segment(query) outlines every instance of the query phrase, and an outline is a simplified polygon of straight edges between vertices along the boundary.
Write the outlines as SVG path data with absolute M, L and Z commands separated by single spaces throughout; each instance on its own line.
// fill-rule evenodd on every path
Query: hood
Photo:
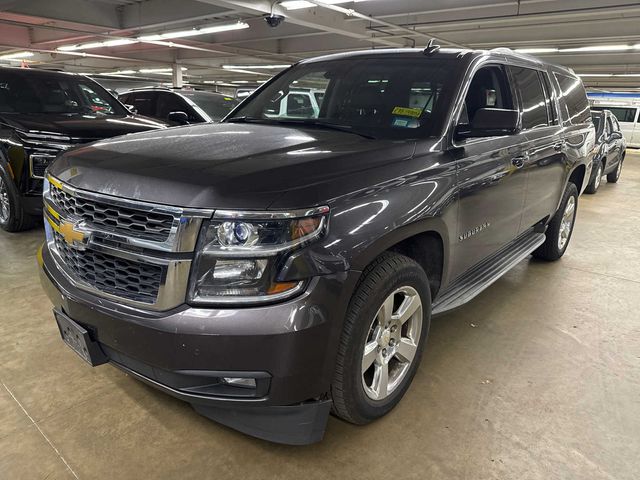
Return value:
M 354 185 L 372 181 L 361 172 L 386 166 L 392 176 L 394 162 L 411 158 L 415 148 L 414 141 L 371 140 L 349 133 L 316 129 L 256 124 L 238 124 L 224 123 L 172 128 L 96 142 L 65 153 L 50 168 L 50 173 L 78 188 L 116 196 L 185 207 L 208 208 L 265 209 L 290 189 L 304 193 L 305 187 L 331 184 L 338 179 L 343 183 L 346 177 L 355 177 Z M 295 207 L 309 206 L 303 195 L 297 194 Z
M 72 137 L 80 140 L 87 139 L 87 141 L 106 138 L 153 129 L 164 128 L 166 124 L 138 115 L 112 116 L 85 114 L 35 114 L 13 113 L 0 113 L 0 122 L 22 131 L 33 132 L 53 133 Z

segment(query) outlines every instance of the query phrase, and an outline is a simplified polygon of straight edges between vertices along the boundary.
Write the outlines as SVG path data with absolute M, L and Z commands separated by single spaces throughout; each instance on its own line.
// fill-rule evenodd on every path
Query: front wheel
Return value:
M 333 413 L 343 419 L 356 424 L 365 424 L 384 415 L 397 405 L 409 387 L 418 367 L 430 325 L 431 298 L 427 277 L 423 269 L 413 260 L 402 255 L 388 252 L 382 255 L 363 273 L 364 277 L 350 302 L 339 347 L 335 373 L 331 388 L 333 403 Z
M 562 257 L 567 248 L 573 232 L 577 210 L 578 200 L 578 191 L 575 184 L 569 183 L 567 186 L 558 210 L 549 224 L 546 233 L 546 239 L 544 243 L 533 252 L 533 257 L 548 261 L 555 261 Z
M 24 210 L 20 201 L 20 197 L 16 188 L 11 178 L 0 164 L 0 228 L 9 232 L 18 232 L 32 227 L 35 223 L 35 218 L 27 214 Z
M 597 164 L 594 169 L 595 173 L 592 178 L 585 190 L 585 193 L 592 194 L 596 193 L 601 184 L 603 174 L 603 170 L 602 161 L 597 160 Z
M 623 165 L 623 159 L 625 158 L 621 158 L 619 161 L 617 166 L 615 170 L 607 175 L 607 182 L 610 183 L 617 183 L 621 175 L 621 173 Z

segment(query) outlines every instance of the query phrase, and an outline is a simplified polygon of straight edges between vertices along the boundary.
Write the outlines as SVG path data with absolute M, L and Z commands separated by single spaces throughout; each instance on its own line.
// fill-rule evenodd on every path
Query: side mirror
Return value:
M 186 113 L 182 111 L 173 111 L 168 114 L 167 119 L 168 121 L 176 123 L 180 125 L 185 125 L 189 124 L 189 119 L 187 113 Z
M 623 138 L 623 137 L 622 133 L 618 131 L 615 131 L 611 133 L 609 137 L 609 140 L 619 140 Z
M 511 135 L 518 132 L 518 110 L 491 108 L 482 108 L 476 111 L 471 125 L 457 125 L 455 133 L 458 138 L 472 138 Z
M 137 114 L 138 112 L 136 107 L 132 105 L 126 104 L 125 105 L 125 106 L 130 113 Z

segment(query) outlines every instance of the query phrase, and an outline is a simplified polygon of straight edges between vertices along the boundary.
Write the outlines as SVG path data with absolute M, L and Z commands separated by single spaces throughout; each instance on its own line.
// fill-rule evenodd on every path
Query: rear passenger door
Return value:
M 551 84 L 546 71 L 524 66 L 510 66 L 510 73 L 517 92 L 522 132 L 525 142 L 525 150 L 523 170 L 526 175 L 526 187 L 523 213 L 519 233 L 523 232 L 555 212 L 564 186 L 564 162 L 562 132 Z

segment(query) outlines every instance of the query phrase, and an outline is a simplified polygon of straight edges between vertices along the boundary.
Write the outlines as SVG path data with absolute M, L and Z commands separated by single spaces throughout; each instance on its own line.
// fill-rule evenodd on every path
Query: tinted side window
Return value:
M 607 107 L 616 117 L 619 121 L 626 122 L 634 122 L 635 118 L 636 108 L 625 108 Z
M 465 98 L 464 107 L 461 113 L 459 121 L 460 124 L 471 124 L 477 111 L 482 108 L 490 108 L 513 109 L 513 103 L 511 94 L 503 67 L 495 65 L 480 68 L 474 75 Z
M 297 117 L 312 118 L 315 116 L 310 98 L 308 94 L 290 93 L 287 100 L 287 110 L 286 112 L 287 116 Z
M 566 104 L 565 111 L 571 124 L 575 124 L 586 123 L 590 116 L 590 110 L 584 87 L 581 81 L 577 78 L 555 73 L 555 77 L 558 82 L 561 92 L 561 96 Z
M 155 104 L 156 92 L 136 92 L 128 94 L 128 98 L 127 103 L 132 106 L 136 109 L 138 114 L 148 116 L 155 117 Z
M 538 71 L 533 69 L 518 67 L 510 67 L 517 90 L 518 89 L 521 101 L 522 129 L 529 129 L 549 125 L 548 110 L 549 99 L 546 96 Z
M 193 116 L 191 108 L 188 105 L 182 98 L 175 94 L 171 93 L 166 93 L 158 92 L 157 117 L 161 119 L 166 119 L 171 112 L 181 111 L 185 113 L 189 116 L 189 120 L 193 122 Z

